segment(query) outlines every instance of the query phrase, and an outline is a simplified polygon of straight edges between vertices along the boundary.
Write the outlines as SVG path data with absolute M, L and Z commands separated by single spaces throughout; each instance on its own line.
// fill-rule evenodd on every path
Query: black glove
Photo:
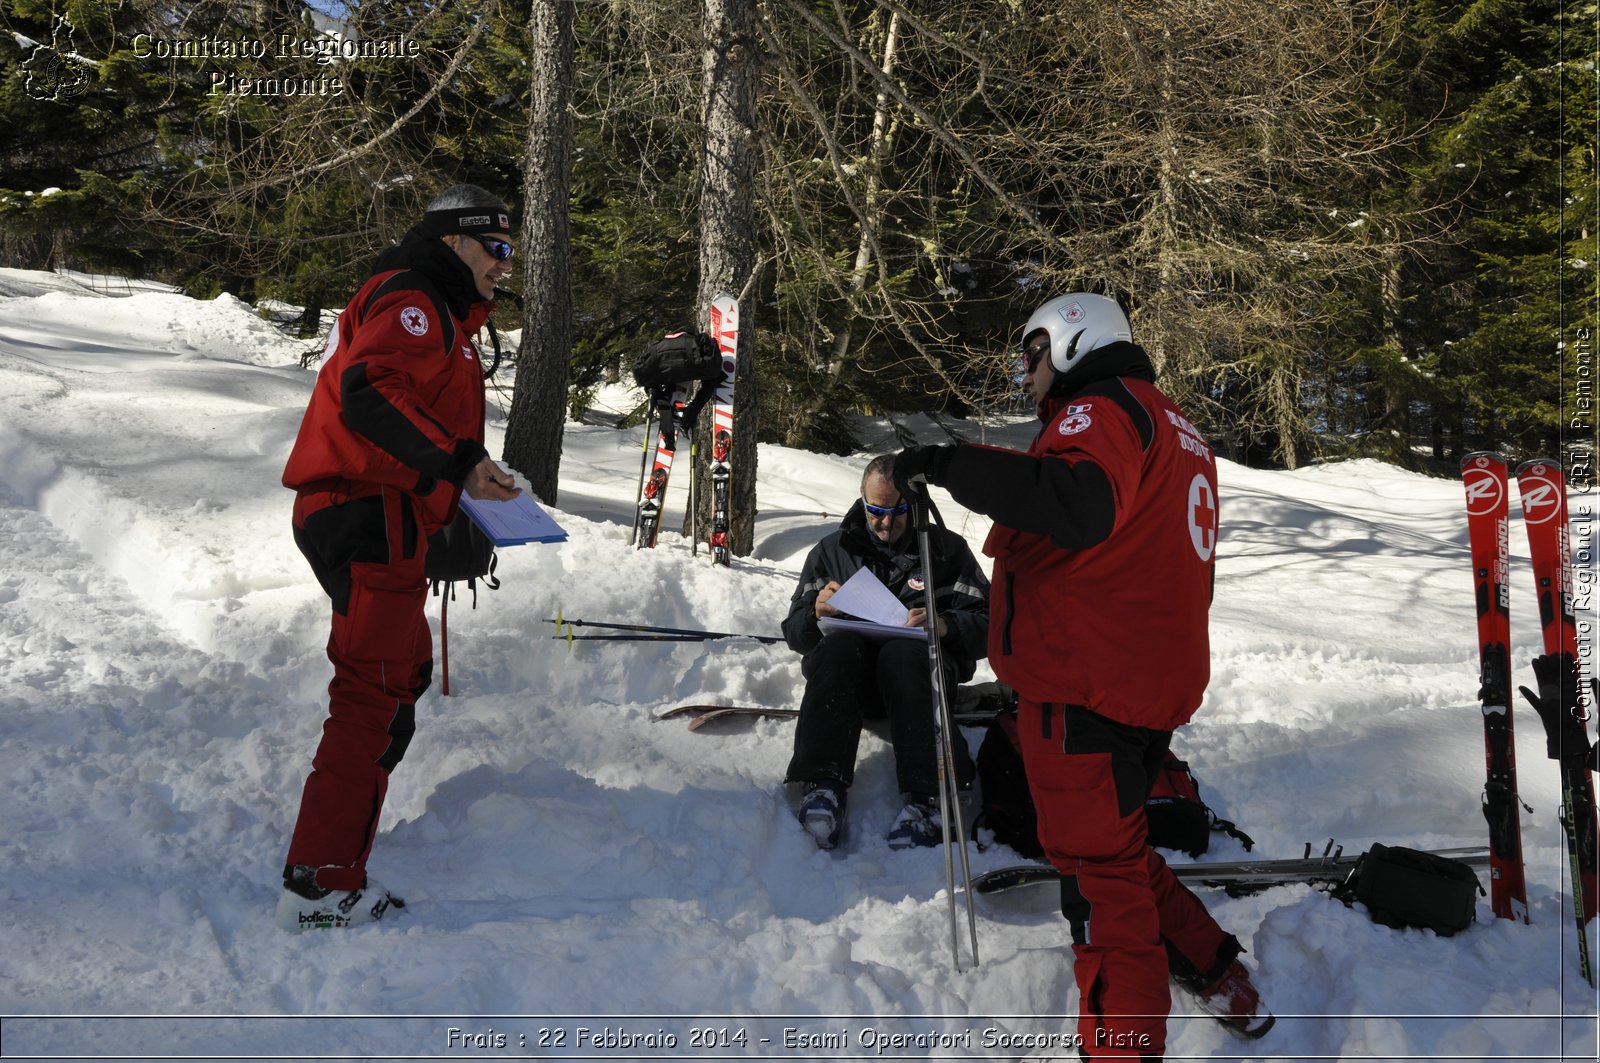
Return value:
M 1580 694 L 1577 664 L 1571 653 L 1547 654 L 1534 658 L 1532 664 L 1539 690 L 1537 696 L 1525 686 L 1519 690 L 1540 716 L 1546 729 L 1548 757 L 1555 760 L 1588 757 L 1592 762 L 1590 741 L 1585 724 L 1584 708 Z
M 953 445 L 914 446 L 901 451 L 895 458 L 892 475 L 893 481 L 903 497 L 910 497 L 914 483 L 921 481 L 941 485 L 957 447 Z

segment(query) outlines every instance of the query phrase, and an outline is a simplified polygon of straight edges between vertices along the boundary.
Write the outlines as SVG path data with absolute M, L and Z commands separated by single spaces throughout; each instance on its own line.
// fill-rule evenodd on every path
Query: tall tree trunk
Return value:
M 571 108 L 574 46 L 574 0 L 530 0 L 527 39 L 531 76 L 529 125 L 524 156 L 524 214 L 518 251 L 522 258 L 523 330 L 504 452 L 505 463 L 526 476 L 534 494 L 549 504 L 556 502 L 572 343 L 569 195 L 572 130 Z
M 734 438 L 730 508 L 730 550 L 743 557 L 752 553 L 756 495 L 758 415 L 755 370 L 755 142 L 755 104 L 758 79 L 755 0 L 704 0 L 703 112 L 704 142 L 701 164 L 699 303 L 702 329 L 710 329 L 705 309 L 718 292 L 729 292 L 740 298 L 740 335 L 735 383 Z M 709 526 L 711 491 L 702 460 L 693 470 L 701 528 Z M 699 431 L 701 455 L 709 454 L 710 417 L 703 417 Z

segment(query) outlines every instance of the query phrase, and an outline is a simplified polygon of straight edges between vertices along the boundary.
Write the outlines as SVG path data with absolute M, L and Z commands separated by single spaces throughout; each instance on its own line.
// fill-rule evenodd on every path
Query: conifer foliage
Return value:
M 639 4 L 359 3 L 0 0 L 0 265 L 113 271 L 302 307 L 308 333 L 359 284 L 374 257 L 439 186 L 475 180 L 535 212 L 527 233 L 565 233 L 566 313 L 537 316 L 564 286 L 545 276 L 515 278 L 530 350 L 570 412 L 587 416 L 588 396 L 651 337 L 696 323 L 717 251 L 702 246 L 728 219 L 703 216 L 708 169 L 704 72 L 724 60 L 754 87 L 742 291 L 752 327 L 741 338 L 762 439 L 843 452 L 853 449 L 848 413 L 934 410 L 959 437 L 980 436 L 962 417 L 1004 406 L 1019 377 L 1016 326 L 1047 294 L 1080 287 L 1121 297 L 1164 379 L 1226 456 L 1264 465 L 1359 453 L 1445 471 L 1462 452 L 1493 446 L 1517 458 L 1561 443 L 1563 381 L 1582 375 L 1577 326 L 1595 317 L 1595 37 L 1580 24 L 1593 8 L 1550 0 L 1309 0 L 1285 7 L 1234 0 L 1176 0 L 1168 5 L 761 0 L 734 40 L 715 45 L 703 1 Z M 571 57 L 549 65 L 541 25 L 568 26 Z M 525 425 L 511 433 L 543 453 L 560 447 Z M 517 417 L 552 418 L 548 404 L 520 404 Z M 563 128 L 564 149 L 532 127 Z M 530 165 L 565 169 L 528 182 Z

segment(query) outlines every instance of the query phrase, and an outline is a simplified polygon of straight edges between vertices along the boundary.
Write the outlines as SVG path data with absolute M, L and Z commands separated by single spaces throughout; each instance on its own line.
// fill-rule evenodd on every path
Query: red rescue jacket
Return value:
M 400 271 L 391 269 L 374 275 L 353 298 L 338 321 L 281 482 L 297 491 L 296 524 L 315 511 L 394 488 L 412 497 L 424 537 L 452 519 L 465 477 L 487 453 L 484 447 L 484 379 L 479 354 L 471 339 L 493 308 L 488 302 L 471 302 L 462 317 L 435 302 L 427 292 L 404 284 L 371 300 L 372 293 Z M 454 319 L 454 330 L 441 317 L 441 311 Z M 453 334 L 453 349 L 445 351 L 446 340 Z
M 1188 721 L 1199 706 L 1209 679 L 1208 619 L 1218 535 L 1217 479 L 1212 448 L 1166 396 L 1145 378 L 1149 366 L 1142 351 L 1128 343 L 1096 354 L 1112 363 L 1141 363 L 1142 374 L 1101 377 L 1066 398 L 1052 398 L 1042 413 L 1043 427 L 1026 455 L 983 446 L 958 446 L 942 479 L 958 502 L 996 518 L 984 552 L 994 558 L 988 658 L 997 676 L 1031 702 L 1080 705 L 1120 723 L 1169 731 Z

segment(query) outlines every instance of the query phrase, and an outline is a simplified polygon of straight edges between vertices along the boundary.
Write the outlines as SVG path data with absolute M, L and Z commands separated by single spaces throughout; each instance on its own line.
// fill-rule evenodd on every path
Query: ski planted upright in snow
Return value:
M 1523 690 L 1540 715 L 1547 731 L 1549 753 L 1560 765 L 1563 804 L 1562 817 L 1571 866 L 1574 905 L 1583 976 L 1592 984 L 1596 984 L 1589 954 L 1586 927 L 1600 905 L 1600 850 L 1594 793 L 1589 764 L 1589 741 L 1575 617 L 1565 475 L 1560 462 L 1537 458 L 1518 467 L 1517 478 L 1533 567 L 1545 656 L 1533 662 L 1540 686 L 1540 697 Z
M 737 300 L 731 295 L 722 292 L 714 298 L 709 308 L 710 331 L 722 355 L 724 379 L 718 386 L 713 402 L 711 453 L 709 474 L 712 490 L 712 508 L 708 542 L 714 565 L 730 565 L 729 518 L 734 435 L 733 402 L 738 350 L 739 310 Z
M 1491 859 L 1491 906 L 1496 917 L 1529 922 L 1521 839 L 1511 703 L 1508 518 L 1508 480 L 1505 462 L 1497 453 L 1476 452 L 1462 458 L 1461 471 L 1465 492 L 1476 602 L 1480 668 L 1480 698 L 1485 738 L 1486 782 L 1481 805 L 1488 824 Z
M 654 548 L 657 542 L 666 491 L 676 451 L 678 431 L 683 427 L 680 419 L 689 397 L 691 382 L 683 382 L 674 387 L 668 400 L 660 404 L 660 421 L 654 459 L 647 476 L 643 478 L 636 516 L 637 535 L 635 544 L 640 548 Z

